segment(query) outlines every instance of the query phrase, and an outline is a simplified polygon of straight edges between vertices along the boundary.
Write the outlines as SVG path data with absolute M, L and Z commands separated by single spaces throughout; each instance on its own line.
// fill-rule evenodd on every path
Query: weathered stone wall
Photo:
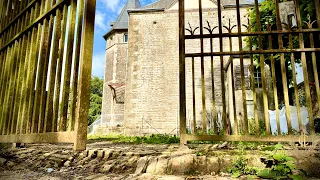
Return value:
M 129 42 L 127 72 L 126 87 L 125 110 L 125 134 L 131 134 L 156 133 L 175 133 L 178 127 L 179 95 L 179 79 L 178 20 L 178 11 L 164 11 L 166 12 L 131 13 L 129 22 Z M 197 125 L 201 125 L 202 108 L 201 79 L 201 62 L 200 58 L 195 58 L 196 113 Z M 192 110 L 192 93 L 191 58 L 186 58 L 187 119 L 188 119 L 187 125 L 191 125 L 193 111 Z M 218 111 L 222 111 L 222 90 L 220 64 L 220 57 L 214 57 L 214 65 L 215 98 Z M 212 111 L 212 93 L 210 57 L 204 58 L 205 73 L 206 109 L 208 112 Z M 207 9 L 203 11 L 203 26 L 207 26 L 206 20 L 210 21 L 212 28 L 218 24 L 217 9 Z M 225 9 L 223 12 L 223 24 L 228 25 L 228 19 L 231 18 L 231 25 L 236 25 L 236 9 Z M 186 12 L 186 24 L 190 23 L 193 28 L 199 25 L 199 19 L 198 12 L 190 10 Z M 200 40 L 187 40 L 186 45 L 186 52 L 200 52 Z M 213 48 L 215 52 L 219 52 L 219 39 L 213 39 Z M 232 38 L 233 44 L 233 51 L 237 51 L 239 46 L 238 38 Z M 204 51 L 209 53 L 210 49 L 209 39 L 204 39 Z M 229 47 L 228 38 L 223 38 L 223 45 L 224 51 L 229 51 Z M 241 9 L 241 17 L 245 17 L 246 9 Z M 229 58 L 227 55 L 224 59 L 223 66 L 225 66 Z M 247 22 L 247 18 L 241 18 L 243 25 Z M 227 80 L 225 80 L 225 85 L 227 89 Z M 226 102 L 228 98 L 228 93 L 226 93 Z M 199 34 L 199 30 L 196 30 L 196 34 Z M 233 32 L 238 31 L 235 27 Z M 216 34 L 219 29 L 215 29 Z M 227 32 L 224 28 L 222 32 Z M 222 75 L 226 76 L 225 71 Z
M 124 42 L 124 36 L 125 32 L 116 32 L 107 39 L 106 60 L 103 95 L 102 116 L 102 123 L 104 124 L 108 123 L 108 127 L 123 126 L 123 119 L 124 105 L 118 103 L 114 100 L 113 95 L 112 89 L 108 85 L 111 83 L 125 83 L 126 72 L 127 52 L 127 48 L 128 46 L 126 42 Z

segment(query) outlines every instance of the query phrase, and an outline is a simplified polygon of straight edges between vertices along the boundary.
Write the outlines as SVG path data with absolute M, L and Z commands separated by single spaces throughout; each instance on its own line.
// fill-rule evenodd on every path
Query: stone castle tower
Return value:
M 165 134 L 176 134 L 179 130 L 178 117 L 179 105 L 179 79 L 178 75 L 179 71 L 178 28 L 178 0 L 161 0 L 143 7 L 140 6 L 139 0 L 128 0 L 116 22 L 111 23 L 112 28 L 104 37 L 107 43 L 103 105 L 102 116 L 102 121 L 107 128 L 108 132 L 120 131 L 128 135 L 139 135 L 156 133 Z M 220 63 L 214 64 L 214 77 L 216 93 L 214 97 L 210 94 L 206 96 L 208 112 L 212 109 L 212 99 L 216 98 L 216 108 L 219 112 L 222 106 L 221 97 L 221 87 L 226 86 L 228 91 L 227 95 L 227 109 L 231 110 L 233 104 L 230 100 L 232 93 L 241 94 L 240 92 L 233 92 L 228 89 L 229 84 L 228 77 L 230 70 L 228 63 L 231 57 L 225 57 L 224 64 L 225 72 L 221 73 Z M 185 0 L 186 18 L 186 24 L 190 23 L 194 27 L 199 26 L 198 1 L 192 0 Z M 214 0 L 202 0 L 203 6 L 203 16 L 204 22 L 209 21 L 213 26 L 217 24 L 217 6 Z M 222 15 L 224 17 L 223 22 L 226 26 L 230 18 L 232 24 L 236 24 L 236 0 L 221 0 L 223 8 Z M 201 96 L 200 63 L 196 59 L 195 64 L 196 90 L 195 88 L 197 110 L 196 108 L 197 124 L 201 125 Z M 193 113 L 192 102 L 191 60 L 186 59 L 187 77 L 187 116 L 191 118 Z M 209 61 L 206 60 L 205 71 L 207 92 L 211 92 L 211 85 L 212 79 L 208 76 L 211 71 Z M 245 0 L 240 0 L 241 6 L 241 16 L 246 16 L 248 7 L 252 6 L 251 3 Z M 186 51 L 195 51 L 199 49 L 199 42 L 191 42 L 186 44 Z M 241 96 L 239 96 L 239 102 L 235 103 L 239 112 L 242 110 L 241 103 Z M 221 74 L 225 74 L 227 80 L 225 84 L 220 83 Z M 233 48 L 237 50 L 239 43 L 236 37 L 233 41 Z M 229 42 L 226 38 L 223 44 L 225 51 L 229 48 Z M 250 94 L 250 89 L 248 89 L 247 105 L 253 100 Z M 205 40 L 204 49 L 210 48 L 209 42 Z M 249 60 L 247 59 L 245 63 L 247 73 L 249 68 Z M 247 19 L 242 17 L 242 24 L 247 23 Z M 191 127 L 191 121 L 187 120 L 188 126 Z M 215 46 L 214 50 L 218 51 L 219 46 Z M 235 65 L 239 60 L 235 57 Z M 252 107 L 248 107 L 248 111 L 253 110 Z M 239 67 L 234 67 L 234 72 Z M 248 72 L 246 78 L 249 78 Z
M 103 94 L 102 123 L 107 123 L 107 127 L 118 127 L 123 125 L 124 115 L 123 113 L 124 109 L 124 93 L 126 73 L 126 64 L 128 59 L 127 55 L 128 45 L 128 10 L 133 9 L 140 8 L 140 4 L 139 0 L 128 0 L 126 4 L 122 10 L 117 20 L 110 24 L 111 28 L 109 32 L 104 35 L 106 42 L 106 63 Z

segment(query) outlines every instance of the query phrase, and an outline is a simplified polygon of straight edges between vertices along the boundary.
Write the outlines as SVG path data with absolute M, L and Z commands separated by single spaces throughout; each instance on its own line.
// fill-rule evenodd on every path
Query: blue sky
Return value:
M 103 77 L 104 75 L 105 57 L 105 53 L 106 43 L 102 36 L 108 32 L 110 28 L 110 22 L 115 21 L 127 1 L 128 0 L 97 0 L 96 16 L 95 25 L 94 44 L 93 61 L 93 65 L 92 74 L 96 76 Z M 140 0 L 142 6 L 153 2 L 156 0 Z

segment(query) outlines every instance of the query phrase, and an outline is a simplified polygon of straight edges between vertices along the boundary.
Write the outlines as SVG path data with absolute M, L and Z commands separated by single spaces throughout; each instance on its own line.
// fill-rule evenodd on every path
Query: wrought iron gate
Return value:
M 95 0 L 1 0 L 0 5 L 0 104 L 0 142 L 11 143 L 15 142 L 28 143 L 43 142 L 54 143 L 74 143 L 74 149 L 81 150 L 86 148 L 87 124 L 90 90 L 93 39 L 95 6 Z
M 285 4 L 276 0 L 268 0 L 274 10 L 273 19 L 271 14 L 261 13 L 263 4 L 255 0 L 252 4 L 239 0 L 234 0 L 234 6 L 225 6 L 222 0 L 213 1 L 218 7 L 204 8 L 203 0 L 198 0 L 198 12 L 185 9 L 186 0 L 179 0 L 179 41 L 180 125 L 181 144 L 191 140 L 228 141 L 250 141 L 281 142 L 298 141 L 302 138 L 309 142 L 319 142 L 320 138 L 318 130 L 320 124 L 315 125 L 319 120 L 320 93 L 319 86 L 319 71 L 320 47 L 320 6 L 319 0 L 314 0 L 313 16 L 302 14 L 298 0 L 294 0 Z M 298 74 L 297 60 L 302 64 L 302 73 Z M 286 13 L 279 9 L 286 6 L 291 10 Z M 187 112 L 192 112 L 192 117 L 188 123 Z M 293 127 L 295 118 L 297 118 L 297 128 Z M 259 111 L 258 103 L 260 98 L 262 103 Z M 303 77 L 302 82 L 296 82 L 299 77 Z M 198 74 L 199 84 L 196 77 L 197 69 L 199 70 Z M 304 93 L 305 100 L 298 95 Z M 248 94 L 252 94 L 252 105 Z M 281 117 L 281 106 L 285 115 Z M 197 20 L 191 19 L 197 14 Z M 249 108 L 253 109 L 249 116 Z M 284 118 L 286 124 L 281 124 Z M 254 77 L 256 73 L 260 77 Z M 210 114 L 211 120 L 207 120 Z M 260 72 L 255 73 L 259 68 Z M 261 96 L 257 97 L 260 91 Z M 283 128 L 288 130 L 283 132 Z

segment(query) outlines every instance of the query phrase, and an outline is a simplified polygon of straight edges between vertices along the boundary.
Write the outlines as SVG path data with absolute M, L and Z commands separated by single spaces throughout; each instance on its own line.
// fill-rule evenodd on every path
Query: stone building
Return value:
M 166 134 L 174 134 L 178 132 L 179 122 L 179 74 L 178 0 L 161 0 L 141 8 L 139 0 L 128 0 L 116 22 L 111 23 L 111 29 L 104 37 L 107 43 L 102 120 L 107 132 L 120 131 L 130 135 L 137 135 L 157 133 Z M 209 115 L 212 110 L 214 98 L 218 115 L 222 110 L 222 86 L 226 86 L 226 104 L 228 113 L 231 119 L 234 114 L 231 107 L 236 104 L 237 114 L 242 112 L 242 95 L 237 82 L 235 92 L 230 89 L 231 79 L 230 57 L 224 57 L 223 65 L 220 64 L 220 58 L 214 56 L 214 83 L 215 97 L 212 96 L 211 60 L 205 57 L 205 74 L 206 108 Z M 191 58 L 186 58 L 187 112 L 187 126 L 192 128 L 193 106 L 193 99 Z M 195 58 L 195 97 L 197 126 L 201 126 L 201 119 L 202 115 L 200 59 Z M 202 0 L 204 27 L 209 22 L 212 28 L 218 24 L 218 18 L 217 5 L 214 0 Z M 192 0 L 185 0 L 186 18 L 186 28 L 196 28 L 199 24 L 198 1 Z M 222 9 L 223 23 L 226 27 L 230 23 L 236 26 L 236 0 L 222 0 Z M 247 9 L 253 5 L 245 0 L 240 0 L 241 24 L 247 24 Z M 186 52 L 200 52 L 200 40 L 191 40 L 186 42 Z M 249 117 L 253 117 L 253 101 L 250 82 L 246 90 Z M 244 58 L 246 83 L 251 76 L 249 72 L 250 58 Z M 239 58 L 234 57 L 234 75 L 238 73 L 240 65 Z M 239 49 L 238 38 L 232 38 L 232 47 L 234 51 Z M 213 51 L 219 52 L 219 39 L 213 39 Z M 204 51 L 210 51 L 210 39 L 204 39 Z M 223 39 L 223 45 L 224 51 L 229 51 L 229 39 Z M 221 74 L 225 76 L 226 80 L 225 84 L 221 84 Z M 261 79 L 261 73 L 256 72 L 256 81 Z M 235 103 L 231 100 L 233 92 L 237 98 Z M 262 98 L 258 98 L 258 103 L 262 104 Z M 222 73 L 220 66 L 224 66 L 224 72 Z M 228 31 L 223 27 L 223 33 Z M 199 29 L 194 32 L 199 34 Z M 260 111 L 263 105 L 259 105 Z M 238 30 L 234 27 L 233 32 Z M 219 29 L 215 29 L 216 34 Z

